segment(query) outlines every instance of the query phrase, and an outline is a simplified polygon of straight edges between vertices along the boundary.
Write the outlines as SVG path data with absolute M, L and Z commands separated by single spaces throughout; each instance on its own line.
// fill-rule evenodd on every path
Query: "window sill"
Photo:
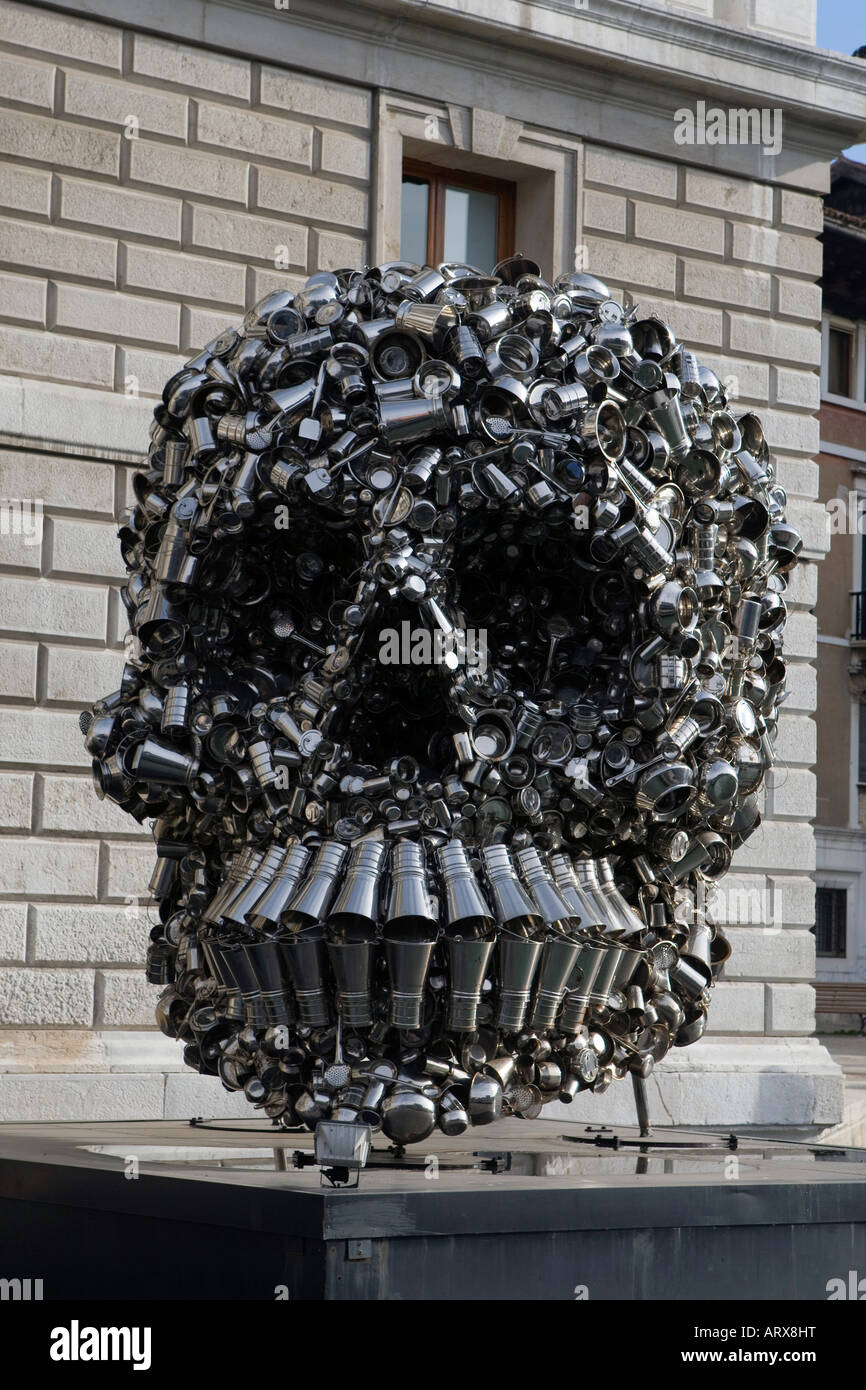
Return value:
M 849 398 L 835 395 L 827 391 L 823 391 L 821 399 L 822 403 L 826 403 L 836 405 L 866 413 L 866 401 L 861 401 L 854 398 Z

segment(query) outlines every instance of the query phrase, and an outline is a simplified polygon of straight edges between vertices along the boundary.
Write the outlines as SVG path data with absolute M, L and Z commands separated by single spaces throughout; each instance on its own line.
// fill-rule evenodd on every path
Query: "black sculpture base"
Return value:
M 357 1189 L 334 1188 L 313 1163 L 313 1135 L 272 1131 L 263 1120 L 18 1125 L 0 1128 L 0 1212 L 4 1277 L 41 1278 L 43 1299 L 188 1300 L 604 1300 L 827 1300 L 829 1280 L 866 1268 L 866 1150 L 822 1149 L 812 1142 L 658 1129 L 642 1140 L 636 1128 L 610 1129 L 545 1121 L 508 1121 L 449 1140 L 439 1135 L 417 1152 L 396 1153 L 377 1135 Z

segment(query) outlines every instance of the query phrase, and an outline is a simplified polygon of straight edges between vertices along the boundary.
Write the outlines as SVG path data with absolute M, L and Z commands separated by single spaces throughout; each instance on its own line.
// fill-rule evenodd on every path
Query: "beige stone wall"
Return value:
M 780 725 L 778 763 L 764 797 L 764 824 L 735 858 L 735 871 L 723 882 L 721 920 L 728 919 L 734 951 L 724 979 L 716 988 L 709 1022 L 712 1034 L 810 1034 L 814 1028 L 813 995 L 805 983 L 814 977 L 813 893 L 814 844 L 809 819 L 815 815 L 815 723 L 815 687 L 817 562 L 825 549 L 822 508 L 816 503 L 818 430 L 814 412 L 819 404 L 820 294 L 814 282 L 820 271 L 821 198 L 658 160 L 588 145 L 585 168 L 584 225 L 590 265 L 645 308 L 659 312 L 729 386 L 736 415 L 752 409 L 760 415 L 790 499 L 789 514 L 804 533 L 807 557 L 792 582 L 786 648 L 790 662 L 789 697 Z M 785 937 L 766 931 L 768 925 L 781 926 Z
M 0 344 L 0 498 L 42 499 L 45 521 L 40 545 L 0 534 L 0 809 L 6 830 L 0 843 L 0 1119 L 248 1113 L 246 1103 L 182 1068 L 180 1048 L 154 1031 L 154 990 L 142 980 L 148 909 L 140 902 L 154 858 L 148 835 L 93 797 L 76 719 L 78 708 L 116 684 L 122 663 L 123 613 L 115 592 L 121 569 L 111 521 L 128 496 L 128 476 L 145 439 L 155 395 L 176 366 L 272 286 L 295 282 L 307 269 L 363 262 L 371 229 L 387 244 L 395 204 L 385 185 L 384 158 L 374 188 L 369 169 L 391 108 L 370 89 L 3 0 L 0 11 Z M 808 551 L 792 590 L 790 697 L 779 740 L 781 768 L 767 793 L 765 826 L 738 857 L 726 900 L 735 952 L 714 1002 L 709 1039 L 672 1056 L 653 1083 L 653 1105 L 688 1123 L 832 1122 L 840 1099 L 838 1074 L 807 1036 L 813 1027 L 813 842 L 815 730 L 815 563 L 825 547 L 816 471 L 820 298 L 820 195 L 763 181 L 718 174 L 676 151 L 657 159 L 589 139 L 573 117 L 566 130 L 522 128 L 550 165 L 557 217 L 573 217 L 592 270 L 665 317 L 727 381 L 738 409 L 761 412 Z M 484 159 L 486 171 L 521 179 L 527 168 L 508 166 L 521 122 L 493 121 L 500 135 L 476 149 L 492 113 L 447 105 L 456 128 L 454 160 Z M 604 1100 L 604 1119 L 631 1118 L 630 1090 L 618 1086 Z M 444 101 L 416 85 L 395 104 Z M 273 258 L 283 246 L 289 269 L 276 272 Z
M 94 795 L 76 713 L 119 681 L 125 614 L 115 588 L 123 573 L 113 519 L 126 503 L 134 453 L 146 451 L 148 418 L 165 380 L 195 351 L 271 288 L 301 281 L 305 270 L 364 262 L 368 219 L 371 95 L 363 88 L 317 81 L 260 64 L 26 6 L 0 4 L 0 400 L 17 390 L 32 403 L 31 420 L 46 399 L 59 407 L 27 430 L 46 437 L 38 453 L 0 435 L 0 502 L 23 499 L 42 508 L 42 542 L 14 531 L 14 509 L 0 545 L 0 1118 L 78 1114 L 159 1114 L 176 1092 L 184 1096 L 177 1114 L 189 1113 L 196 1076 L 139 1075 L 143 1063 L 178 1068 L 181 1051 L 154 1032 L 153 1007 L 159 991 L 145 982 L 142 967 L 148 932 L 147 886 L 154 858 L 149 832 Z M 104 417 L 107 459 L 68 451 L 70 411 L 97 447 Z M 113 1072 L 95 1086 L 24 1076 L 31 1068 L 43 1072 Z M 120 463 L 111 460 L 118 437 L 131 447 Z

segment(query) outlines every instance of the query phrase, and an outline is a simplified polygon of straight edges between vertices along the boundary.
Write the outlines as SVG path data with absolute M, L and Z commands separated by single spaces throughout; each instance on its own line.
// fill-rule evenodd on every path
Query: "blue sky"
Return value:
M 858 47 L 866 45 L 866 8 L 861 0 L 817 0 L 817 46 L 849 55 Z M 866 163 L 866 144 L 861 144 L 844 152 L 850 157 Z

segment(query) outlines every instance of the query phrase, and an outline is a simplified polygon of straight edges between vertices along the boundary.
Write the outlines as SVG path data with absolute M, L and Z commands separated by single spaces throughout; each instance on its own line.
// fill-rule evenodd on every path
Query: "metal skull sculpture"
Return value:
M 732 852 L 759 824 L 757 793 L 768 765 L 783 688 L 783 593 L 802 541 L 790 526 L 758 419 L 731 415 L 721 383 L 657 318 L 625 311 L 596 277 L 576 272 L 547 283 L 535 262 L 518 255 L 485 274 L 464 265 L 391 265 L 312 275 L 300 293 L 272 293 L 173 376 L 155 413 L 147 468 L 135 476 L 137 504 L 120 529 L 132 636 L 120 687 L 81 718 L 98 791 L 153 828 L 158 858 L 151 886 L 160 907 L 148 954 L 148 979 L 165 986 L 156 1012 L 161 1029 L 184 1042 L 186 1063 L 221 1080 L 286 1127 L 343 1121 L 380 1130 L 400 1145 L 511 1115 L 526 1117 L 632 1072 L 645 1077 L 668 1050 L 702 1036 L 712 984 L 730 950 L 706 912 L 702 888 L 727 870 Z

